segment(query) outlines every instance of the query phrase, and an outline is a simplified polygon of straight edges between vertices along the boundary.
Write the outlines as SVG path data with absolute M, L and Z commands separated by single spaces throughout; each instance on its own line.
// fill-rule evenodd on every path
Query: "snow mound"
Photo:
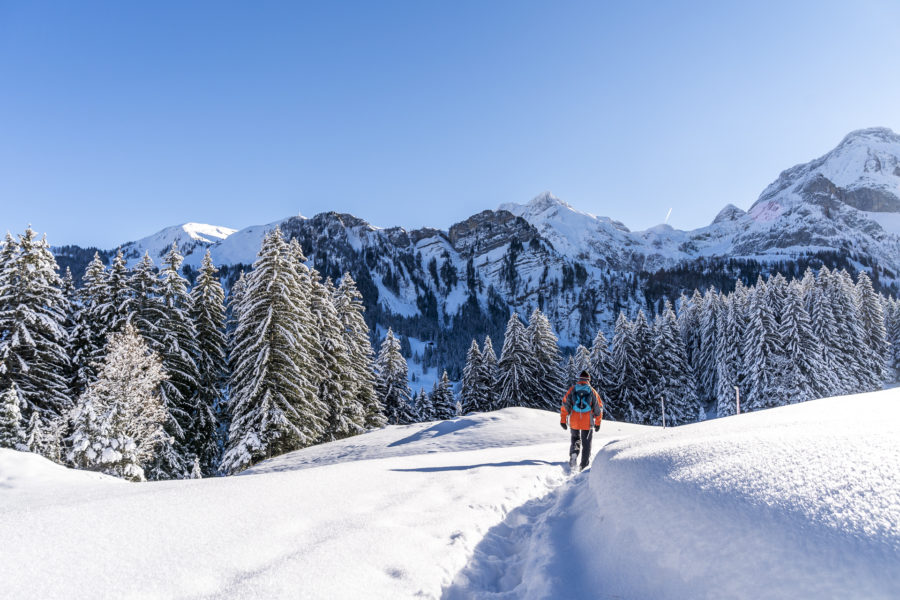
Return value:
M 0 490 L 7 492 L 11 490 L 25 490 L 41 487 L 52 487 L 58 485 L 64 485 L 103 482 L 121 483 L 121 480 L 98 473 L 68 469 L 36 454 L 0 448 Z
M 599 452 L 590 481 L 600 516 L 583 516 L 578 543 L 586 551 L 604 558 L 590 575 L 588 587 L 627 598 L 816 598 L 821 597 L 900 598 L 900 397 L 900 388 L 877 393 L 833 398 L 676 428 L 612 443 Z

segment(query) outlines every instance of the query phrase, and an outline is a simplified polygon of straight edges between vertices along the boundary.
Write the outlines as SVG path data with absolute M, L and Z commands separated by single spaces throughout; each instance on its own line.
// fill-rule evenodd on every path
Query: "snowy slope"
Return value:
M 177 243 L 179 250 L 185 257 L 185 263 L 195 267 L 199 265 L 207 249 L 226 239 L 238 230 L 225 227 L 196 223 L 187 223 L 166 228 L 148 237 L 121 245 L 122 250 L 131 265 L 139 261 L 146 251 L 158 266 L 173 243 Z
M 45 460 L 43 473 L 35 474 L 28 455 L 0 449 L 0 540 L 0 564 L 4 565 L 0 591 L 2 598 L 131 598 L 217 597 L 240 598 L 436 598 L 465 564 L 485 531 L 501 523 L 509 510 L 550 491 L 566 479 L 561 465 L 568 447 L 555 414 L 525 409 L 509 409 L 442 423 L 395 427 L 274 458 L 239 477 L 133 485 L 115 481 L 75 482 Z M 610 425 L 603 434 L 617 437 L 643 430 L 640 426 Z M 56 484 L 49 488 L 45 482 L 55 476 Z
M 750 599 L 809 598 L 900 598 L 900 389 L 827 399 L 664 430 L 608 444 L 597 454 L 588 485 L 562 487 L 546 498 L 520 507 L 506 520 L 528 524 L 528 534 L 514 528 L 502 537 L 523 537 L 515 555 L 504 561 L 501 569 L 489 559 L 504 545 L 499 536 L 487 535 L 469 565 L 458 576 L 447 598 L 492 598 L 499 579 L 515 574 L 517 598 L 746 598 Z
M 751 598 L 897 598 L 900 588 L 900 388 L 879 393 L 828 399 L 665 430 L 605 422 L 595 444 L 599 450 L 590 471 L 570 478 L 563 467 L 568 442 L 553 413 L 515 408 L 436 423 L 394 427 L 274 458 L 235 478 L 131 484 L 65 470 L 33 456 L 0 449 L 0 565 L 0 598 L 228 597 L 233 598 Z

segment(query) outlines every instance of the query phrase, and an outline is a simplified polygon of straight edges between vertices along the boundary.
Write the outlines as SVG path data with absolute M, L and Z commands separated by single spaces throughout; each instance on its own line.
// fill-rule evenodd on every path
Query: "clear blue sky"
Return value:
M 29 221 L 54 242 L 111 246 L 187 220 L 239 227 L 328 210 L 348 211 L 379 225 L 446 227 L 474 213 L 508 201 L 524 202 L 546 189 L 585 211 L 617 218 L 636 230 L 660 223 L 672 206 L 671 224 L 682 229 L 706 225 L 726 202 L 747 208 L 781 170 L 825 153 L 850 130 L 877 125 L 900 129 L 900 3 L 891 1 L 690 3 L 527 1 L 291 2 L 0 2 L 0 228 L 21 231 Z

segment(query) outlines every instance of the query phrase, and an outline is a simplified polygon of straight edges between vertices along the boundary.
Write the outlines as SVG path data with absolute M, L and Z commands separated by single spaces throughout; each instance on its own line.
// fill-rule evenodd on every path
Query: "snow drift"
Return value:
M 509 409 L 433 423 L 393 427 L 292 453 L 261 463 L 240 477 L 130 484 L 94 474 L 63 469 L 33 455 L 0 449 L 0 597 L 19 598 L 212 598 L 588 598 L 900 598 L 900 388 L 877 393 L 826 399 L 665 430 L 608 422 L 601 427 L 593 468 L 570 478 L 564 465 L 569 441 L 553 413 L 527 409 Z
M 598 454 L 589 484 L 597 509 L 580 517 L 579 547 L 596 557 L 595 566 L 588 570 L 591 588 L 625 598 L 900 598 L 900 388 L 883 392 L 826 399 L 672 429 L 609 444 Z

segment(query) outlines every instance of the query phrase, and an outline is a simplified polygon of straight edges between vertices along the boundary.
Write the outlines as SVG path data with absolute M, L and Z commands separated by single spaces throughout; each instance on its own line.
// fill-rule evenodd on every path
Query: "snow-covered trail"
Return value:
M 375 598 L 440 597 L 457 573 L 465 567 L 484 535 L 523 505 L 548 494 L 566 481 L 567 434 L 559 430 L 556 415 L 539 411 L 512 409 L 441 423 L 392 428 L 287 455 L 260 465 L 246 476 L 193 481 L 129 484 L 54 466 L 34 456 L 0 450 L 0 562 L 5 573 L 0 580 L 0 597 L 31 598 Z M 608 436 L 642 428 L 624 425 L 608 427 Z

